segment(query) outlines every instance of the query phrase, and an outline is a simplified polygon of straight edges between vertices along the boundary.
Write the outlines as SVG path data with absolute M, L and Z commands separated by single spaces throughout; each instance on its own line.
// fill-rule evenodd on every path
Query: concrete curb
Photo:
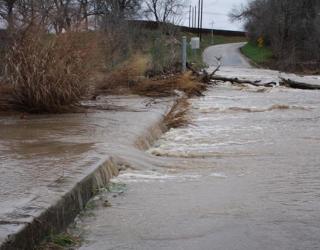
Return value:
M 62 196 L 56 203 L 50 206 L 31 221 L 29 223 L 21 224 L 20 228 L 16 233 L 9 235 L 7 239 L 2 244 L 0 248 L 1 250 L 32 249 L 47 235 L 54 232 L 58 232 L 66 228 L 74 219 L 79 212 L 84 209 L 85 205 L 90 199 L 90 198 L 96 194 L 99 188 L 106 185 L 112 177 L 118 175 L 118 170 L 115 163 L 110 156 L 106 161 L 98 165 L 90 174 L 86 176 L 69 191 Z
M 119 164 L 111 155 L 105 160 L 100 162 L 85 176 L 79 181 L 74 184 L 73 183 L 71 188 L 50 205 L 41 211 L 29 221 L 23 222 L 12 222 L 8 223 L 8 226 L 15 226 L 14 233 L 8 234 L 7 238 L 0 242 L 0 250 L 34 249 L 44 238 L 46 236 L 52 233 L 60 232 L 66 228 L 85 207 L 86 203 L 94 196 L 98 193 L 99 190 L 107 185 L 111 178 L 119 174 Z M 164 131 L 163 120 L 166 114 L 165 112 L 157 123 L 150 126 L 144 135 L 137 137 L 135 145 L 140 149 L 145 149 L 158 138 Z M 169 105 L 169 110 L 171 109 L 173 105 Z

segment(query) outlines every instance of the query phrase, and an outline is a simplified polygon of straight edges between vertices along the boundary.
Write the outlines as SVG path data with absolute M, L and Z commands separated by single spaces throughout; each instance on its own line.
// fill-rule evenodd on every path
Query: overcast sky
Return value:
M 238 7 L 242 4 L 246 4 L 248 0 L 204 0 L 203 28 L 212 28 L 212 20 L 214 23 L 213 25 L 214 29 L 237 30 L 243 30 L 242 24 L 238 22 L 232 23 L 229 19 L 228 15 L 233 8 L 234 7 Z M 188 10 L 185 16 L 184 14 L 184 25 L 188 26 L 189 18 Z M 198 5 L 198 0 L 190 0 L 191 5 Z

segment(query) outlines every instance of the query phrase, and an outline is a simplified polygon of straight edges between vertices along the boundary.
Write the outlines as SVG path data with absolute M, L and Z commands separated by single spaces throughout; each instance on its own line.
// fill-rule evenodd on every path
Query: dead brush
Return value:
M 176 128 L 184 126 L 188 124 L 189 123 L 189 119 L 187 113 L 188 113 L 188 109 L 190 105 L 187 98 L 180 98 L 175 104 L 165 118 L 164 121 L 165 126 L 169 129 L 172 128 Z
M 147 79 L 137 83 L 132 88 L 133 93 L 144 96 L 153 97 L 160 97 L 173 96 L 177 94 L 176 92 L 177 90 L 185 93 L 188 97 L 197 96 L 201 96 L 203 91 L 207 90 L 207 85 L 200 83 L 197 79 L 192 76 L 191 72 L 189 72 L 184 74 L 174 75 L 163 78 Z
M 96 89 L 97 94 L 126 94 L 130 93 L 130 89 L 134 82 L 140 81 L 146 71 L 149 60 L 148 56 L 138 53 L 134 55 L 129 59 L 118 66 L 111 72 L 103 76 L 98 83 Z
M 12 92 L 12 89 L 10 85 L 4 83 L 0 81 L 0 112 L 3 112 L 10 111 L 11 108 L 10 103 L 10 96 Z
M 88 78 L 88 70 L 86 66 L 86 60 L 88 56 L 88 50 L 84 50 L 77 41 L 77 37 L 70 33 L 62 34 L 57 36 L 39 33 L 33 34 L 28 32 L 19 38 L 9 50 L 6 56 L 6 62 L 5 79 L 12 87 L 11 97 L 14 108 L 21 111 L 36 113 L 48 112 L 53 113 L 60 112 L 72 109 L 87 93 L 88 89 L 88 85 L 86 81 Z

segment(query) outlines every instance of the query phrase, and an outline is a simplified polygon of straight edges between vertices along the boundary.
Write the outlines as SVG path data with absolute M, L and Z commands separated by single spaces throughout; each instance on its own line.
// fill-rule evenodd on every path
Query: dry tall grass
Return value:
M 0 80 L 0 112 L 5 112 L 9 110 L 10 110 L 10 96 L 12 92 L 12 89 L 10 85 L 5 83 L 1 82 L 1 78 Z
M 167 76 L 161 79 L 162 78 L 147 79 L 137 83 L 132 88 L 132 92 L 139 95 L 153 97 L 158 97 L 173 96 L 177 94 L 177 90 L 185 93 L 188 97 L 197 96 L 201 96 L 203 91 L 207 90 L 207 85 L 200 83 L 197 79 L 193 77 L 191 72 L 187 72 L 189 73 L 175 75 Z
M 137 53 L 132 55 L 129 59 L 119 65 L 112 71 L 108 74 L 103 75 L 100 80 L 97 84 L 97 94 L 103 93 L 106 94 L 110 93 L 113 94 L 124 94 L 130 92 L 130 88 L 134 85 L 135 82 L 140 81 L 143 77 L 147 69 L 150 60 L 147 55 L 141 53 Z
M 164 97 L 177 95 L 177 90 L 185 93 L 187 97 L 197 96 L 201 96 L 202 92 L 206 90 L 207 85 L 199 82 L 197 78 L 193 76 L 191 72 L 183 74 L 162 75 L 152 78 L 143 77 L 150 64 L 150 60 L 146 55 L 136 54 L 129 60 L 125 62 L 116 69 L 102 78 L 96 89 L 96 95 L 103 94 L 133 94 L 151 97 Z
M 79 103 L 82 97 L 86 95 L 88 90 L 88 85 L 86 81 L 88 78 L 88 69 L 86 61 L 88 57 L 88 50 L 83 48 L 83 44 L 79 43 L 77 35 L 72 33 L 62 34 L 58 36 L 27 32 L 17 40 L 15 42 L 6 55 L 6 67 L 5 76 L 6 82 L 12 86 L 12 91 L 11 95 L 12 103 L 16 109 L 28 112 L 59 112 L 67 110 Z

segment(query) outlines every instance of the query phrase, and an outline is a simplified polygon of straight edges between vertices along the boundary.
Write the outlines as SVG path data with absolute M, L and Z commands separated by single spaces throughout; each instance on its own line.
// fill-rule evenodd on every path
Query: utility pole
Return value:
M 192 22 L 191 26 L 193 29 L 194 23 L 194 8 L 192 5 Z
M 201 0 L 199 0 L 198 5 L 198 27 L 197 25 L 198 31 L 198 35 L 200 38 L 200 22 L 201 8 Z
M 190 4 L 189 11 L 189 29 L 191 26 L 191 10 L 192 8 Z
M 187 38 L 188 37 L 184 36 L 182 38 L 182 72 L 185 72 L 186 71 L 187 57 Z
M 195 11 L 194 22 L 194 26 L 196 29 L 196 24 L 197 20 L 196 22 L 197 18 L 197 7 L 195 4 L 195 10 L 194 8 Z
M 214 44 L 214 40 L 213 31 L 214 25 L 214 21 L 213 21 L 210 23 L 212 27 L 211 31 L 212 31 L 211 33 L 212 37 L 211 35 L 211 40 L 212 46 Z
M 202 35 L 203 21 L 203 0 L 201 0 L 201 10 L 200 25 L 200 41 L 202 41 Z

